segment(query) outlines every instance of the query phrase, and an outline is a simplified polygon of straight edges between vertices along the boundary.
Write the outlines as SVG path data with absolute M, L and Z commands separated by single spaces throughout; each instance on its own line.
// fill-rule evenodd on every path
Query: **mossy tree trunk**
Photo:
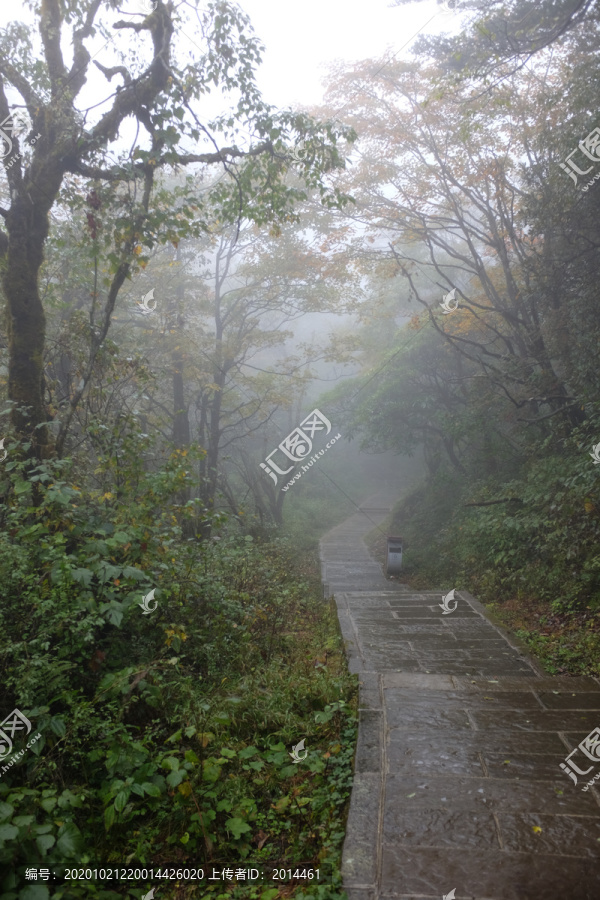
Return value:
M 27 455 L 42 460 L 52 454 L 53 442 L 46 424 L 48 417 L 44 396 L 44 353 L 46 329 L 45 313 L 39 291 L 39 274 L 43 259 L 44 245 L 49 231 L 49 211 L 58 192 L 63 173 L 54 165 L 39 173 L 37 180 L 21 184 L 5 217 L 7 237 L 3 278 L 3 287 L 8 308 L 9 346 L 9 362 L 8 385 L 9 398 L 14 404 L 11 416 L 15 432 L 30 445 Z

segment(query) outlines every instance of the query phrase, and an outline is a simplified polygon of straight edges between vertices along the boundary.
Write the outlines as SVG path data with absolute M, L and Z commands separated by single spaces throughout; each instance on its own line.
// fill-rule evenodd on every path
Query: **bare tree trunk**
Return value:
M 178 345 L 172 353 L 172 374 L 173 396 L 173 442 L 178 450 L 190 445 L 190 430 L 188 408 L 185 400 L 184 381 L 184 354 Z M 181 307 L 184 299 L 184 286 L 181 279 L 177 285 L 174 315 L 176 323 L 175 327 L 178 338 L 183 334 L 184 326 L 184 319 Z M 180 246 L 177 246 L 176 261 L 181 262 Z
M 48 418 L 44 397 L 44 352 L 46 329 L 46 319 L 38 288 L 38 278 L 43 259 L 43 248 L 48 232 L 47 208 L 40 209 L 41 203 L 33 204 L 27 195 L 15 200 L 6 216 L 8 239 L 3 285 L 8 307 L 9 345 L 9 362 L 8 385 L 9 398 L 15 403 L 11 416 L 12 425 L 20 438 L 31 443 L 27 455 L 31 458 L 43 459 L 52 455 L 54 446 L 45 423 Z

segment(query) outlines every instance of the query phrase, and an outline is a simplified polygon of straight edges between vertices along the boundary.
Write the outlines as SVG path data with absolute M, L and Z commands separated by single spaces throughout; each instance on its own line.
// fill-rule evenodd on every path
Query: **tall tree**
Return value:
M 91 355 L 88 376 L 108 331 L 119 290 L 144 259 L 141 247 L 149 249 L 173 236 L 200 232 L 218 209 L 221 219 L 232 221 L 239 217 L 262 223 L 291 219 L 295 202 L 307 195 L 301 187 L 289 188 L 283 179 L 292 162 L 300 167 L 305 183 L 319 191 L 324 204 L 341 205 L 346 200 L 323 180 L 325 170 L 344 164 L 335 145 L 339 136 L 350 132 L 290 111 L 276 113 L 261 100 L 253 75 L 263 49 L 252 32 L 248 18 L 231 0 L 210 0 L 192 42 L 201 48 L 199 57 L 187 65 L 179 64 L 191 24 L 172 0 L 156 0 L 154 11 L 135 20 L 108 22 L 119 0 L 45 0 L 33 10 L 43 50 L 42 58 L 37 60 L 27 25 L 13 22 L 0 34 L 0 117 L 4 147 L 3 163 L 10 197 L 0 207 L 6 230 L 0 230 L 0 252 L 3 258 L 3 286 L 9 313 L 9 397 L 13 401 L 12 422 L 19 437 L 30 442 L 32 457 L 42 458 L 54 452 L 54 442 L 45 424 L 48 420 L 44 383 L 46 318 L 38 284 L 49 227 L 49 216 L 70 174 L 90 181 L 88 220 L 94 239 L 102 241 L 111 261 L 107 283 L 93 286 L 94 302 L 90 324 Z M 202 198 L 191 180 L 176 212 L 163 205 L 155 189 L 156 174 L 163 169 L 194 164 L 222 167 L 225 176 Z M 197 105 L 214 85 L 239 96 L 236 108 L 208 123 Z M 109 83 L 117 76 L 122 83 L 84 112 L 75 106 L 93 72 L 92 62 Z M 105 203 L 120 206 L 121 214 L 112 235 L 99 233 Z M 292 158 L 288 142 L 303 139 L 312 152 L 299 165 Z M 25 141 L 19 134 L 15 114 L 25 106 L 33 128 Z M 113 45 L 121 65 L 105 65 L 97 58 L 109 45 Z M 123 128 L 133 123 L 134 140 L 128 153 L 120 150 Z M 87 45 L 100 35 L 106 42 L 94 55 Z M 186 149 L 201 142 L 207 147 L 204 153 Z M 71 45 L 71 63 L 65 59 L 65 47 Z M 101 110 L 94 124 L 92 108 Z M 239 137 L 242 122 L 248 138 Z

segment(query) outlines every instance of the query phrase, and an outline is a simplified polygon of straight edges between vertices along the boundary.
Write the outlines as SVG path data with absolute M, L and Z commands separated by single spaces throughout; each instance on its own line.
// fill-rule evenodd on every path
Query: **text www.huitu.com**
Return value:
M 308 471 L 311 466 L 327 451 L 337 440 L 341 438 L 341 434 L 338 434 L 327 443 L 324 449 L 321 450 L 313 456 L 307 464 L 301 466 L 302 471 L 299 471 L 285 486 L 280 489 L 285 492 L 296 482 L 301 478 L 303 472 Z

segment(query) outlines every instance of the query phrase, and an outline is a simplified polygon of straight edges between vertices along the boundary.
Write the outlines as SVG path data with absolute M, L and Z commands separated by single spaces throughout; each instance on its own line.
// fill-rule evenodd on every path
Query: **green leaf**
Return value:
M 149 796 L 154 797 L 158 797 L 161 795 L 161 791 L 158 785 L 150 782 L 143 782 L 142 786 L 144 790 Z
M 71 570 L 71 575 L 74 581 L 78 583 L 82 584 L 86 587 L 89 587 L 94 573 L 90 569 L 84 568 L 77 568 Z
M 114 807 L 111 803 L 111 805 L 107 807 L 104 814 L 105 825 L 107 832 L 114 823 L 116 819 L 116 812 Z
M 275 900 L 279 893 L 279 888 L 269 888 L 262 892 L 260 896 L 260 900 Z
M 241 819 L 236 817 L 226 820 L 225 825 L 228 831 L 232 833 L 235 839 L 239 840 L 244 833 L 251 831 L 251 827 Z
M 210 782 L 216 782 L 219 778 L 221 774 L 221 768 L 215 765 L 214 762 L 208 760 L 203 763 L 203 780 Z
M 108 613 L 108 619 L 111 623 L 117 627 L 120 626 L 121 622 L 123 618 L 123 612 L 118 608 L 112 606 Z
M 177 787 L 185 778 L 187 773 L 183 770 L 176 770 L 170 772 L 166 779 L 167 783 L 170 787 Z
M 38 848 L 42 856 L 45 856 L 46 852 L 55 844 L 55 837 L 50 834 L 44 834 L 36 837 L 35 841 Z
M 20 815 L 22 816 L 17 816 L 13 818 L 13 824 L 20 827 L 27 826 L 31 824 L 34 821 L 35 817 L 31 815 Z
M 50 894 L 47 886 L 43 884 L 31 884 L 20 890 L 18 896 L 19 900 L 49 900 Z
M 14 807 L 6 802 L 0 801 L 0 822 L 10 817 L 14 811 Z
M 258 754 L 258 750 L 255 746 L 250 746 L 243 749 L 238 752 L 238 757 L 242 759 L 247 759 L 252 756 Z
M 61 855 L 72 858 L 80 856 L 83 851 L 83 839 L 80 831 L 74 823 L 68 822 L 59 829 L 56 849 Z
M 131 791 L 129 788 L 127 788 L 118 792 L 114 800 L 114 806 L 117 812 L 121 812 L 124 808 L 130 795 Z
M 8 824 L 0 825 L 0 842 L 14 839 L 18 834 L 18 828 L 12 825 Z
M 145 573 L 138 569 L 131 566 L 127 566 L 123 568 L 122 574 L 123 578 L 132 578 L 136 580 L 141 581 L 146 579 Z
M 64 720 L 59 717 L 53 717 L 50 721 L 50 728 L 57 736 L 62 737 L 66 734 L 66 726 Z

